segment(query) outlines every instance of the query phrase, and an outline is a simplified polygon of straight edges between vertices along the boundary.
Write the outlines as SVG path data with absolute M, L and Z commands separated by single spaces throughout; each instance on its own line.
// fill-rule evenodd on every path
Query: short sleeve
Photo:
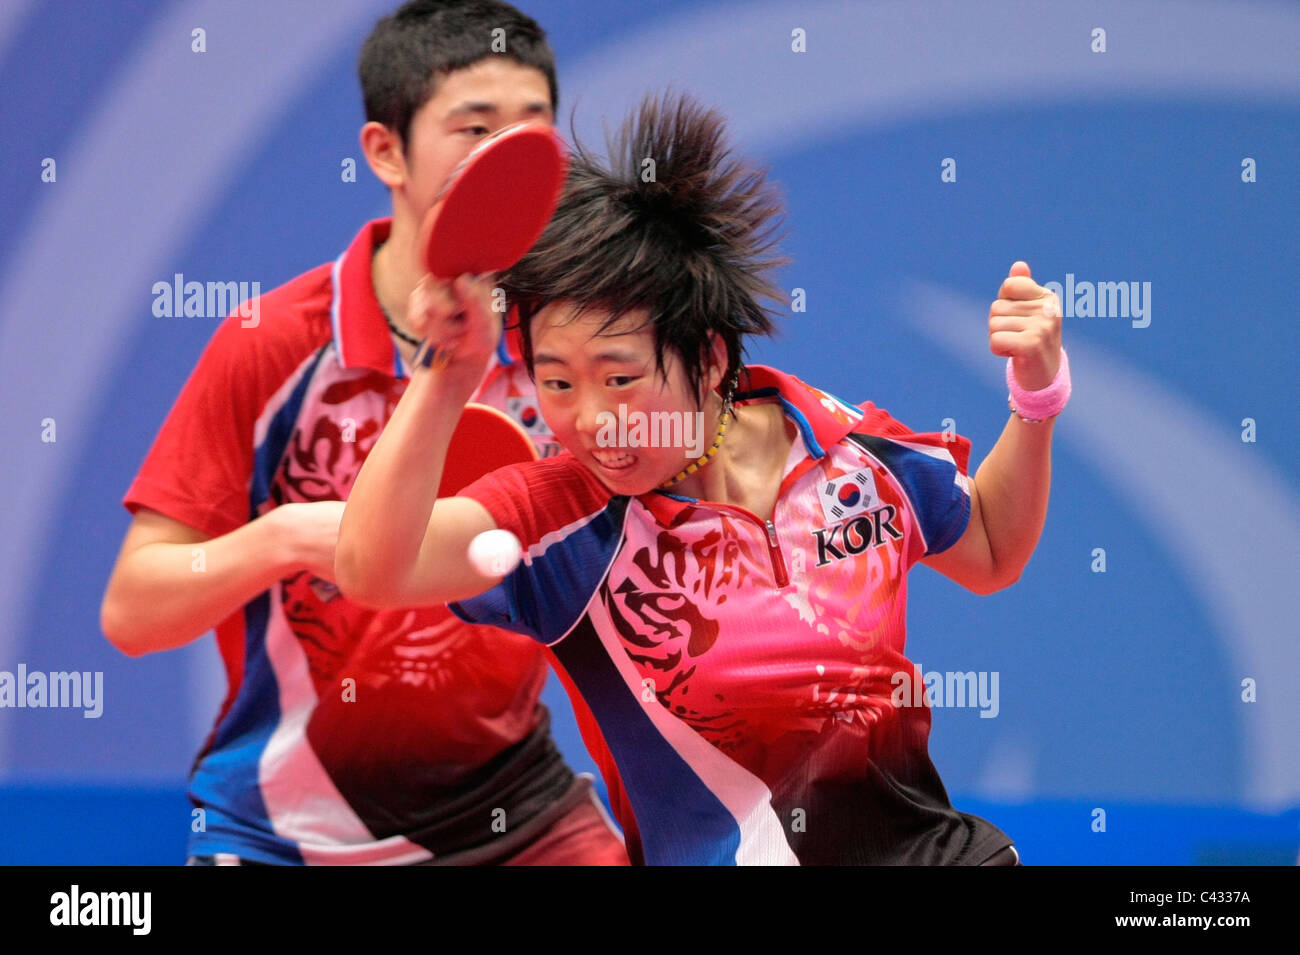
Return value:
M 487 510 L 497 527 L 512 532 L 520 541 L 524 558 L 498 585 L 474 597 L 447 605 L 465 622 L 490 625 L 520 633 L 546 644 L 556 643 L 578 622 L 599 586 L 621 541 L 627 498 L 614 497 L 568 452 L 555 457 L 501 468 L 467 486 L 457 495 L 475 500 Z
M 209 342 L 175 402 L 122 503 L 133 514 L 145 506 L 215 537 L 231 532 L 250 520 L 249 488 L 253 467 L 255 421 L 259 412 L 254 356 L 247 344 L 253 337 L 235 314 L 225 320 Z
M 539 538 L 539 500 L 533 495 L 537 492 L 550 497 L 543 480 L 533 474 L 536 462 L 525 462 L 503 467 L 481 477 L 461 490 L 457 496 L 475 500 L 487 510 L 497 527 L 512 532 L 522 543 Z
M 961 538 L 969 522 L 971 508 L 969 462 L 972 445 L 968 438 L 953 432 L 915 432 L 870 402 L 863 402 L 857 407 L 864 413 L 863 422 L 854 429 L 888 440 L 873 450 L 882 458 L 898 479 L 910 501 L 925 548 L 915 559 L 932 556 L 945 551 Z

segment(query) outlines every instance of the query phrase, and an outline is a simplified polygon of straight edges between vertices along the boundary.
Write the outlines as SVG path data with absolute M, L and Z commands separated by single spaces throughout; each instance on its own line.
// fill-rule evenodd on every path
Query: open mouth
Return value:
M 636 456 L 628 452 L 608 450 L 608 451 L 592 452 L 592 459 L 604 470 L 610 472 L 623 472 L 634 466 L 637 460 Z

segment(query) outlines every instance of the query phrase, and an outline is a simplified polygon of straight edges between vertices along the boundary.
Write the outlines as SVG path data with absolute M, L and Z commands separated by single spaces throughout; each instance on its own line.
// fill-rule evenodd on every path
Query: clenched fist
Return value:
M 437 348 L 436 365 L 465 375 L 476 383 L 480 380 L 501 337 L 503 314 L 493 309 L 495 274 L 476 276 L 462 275 L 451 281 L 440 281 L 427 273 L 411 293 L 408 304 L 407 319 L 415 333 Z
M 989 347 L 994 354 L 1012 358 L 1014 377 L 1022 388 L 1032 391 L 1042 390 L 1051 384 L 1060 366 L 1062 310 L 1058 297 L 1032 279 L 1029 267 L 1024 261 L 1017 261 L 1012 266 L 999 291 L 999 298 L 991 304 L 989 316 Z

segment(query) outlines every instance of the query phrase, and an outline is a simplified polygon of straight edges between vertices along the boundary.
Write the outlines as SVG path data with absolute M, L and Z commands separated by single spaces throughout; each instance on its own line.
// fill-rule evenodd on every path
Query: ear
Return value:
M 707 387 L 706 392 L 716 390 L 722 383 L 727 371 L 728 357 L 726 343 L 721 335 L 715 331 L 710 333 L 709 369 L 706 381 Z
M 360 131 L 360 145 L 370 168 L 376 177 L 386 186 L 391 189 L 399 188 L 406 182 L 407 172 L 402 139 L 395 131 L 377 122 L 372 121 L 364 124 Z

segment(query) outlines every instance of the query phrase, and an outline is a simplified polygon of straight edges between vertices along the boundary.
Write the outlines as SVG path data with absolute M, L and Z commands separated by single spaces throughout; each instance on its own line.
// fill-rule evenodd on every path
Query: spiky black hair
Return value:
M 574 306 L 578 315 L 591 309 L 609 312 L 596 334 L 603 333 L 631 310 L 647 308 L 654 335 L 657 368 L 662 376 L 665 348 L 678 354 L 696 401 L 702 400 L 711 332 L 725 340 L 728 362 L 722 381 L 730 382 L 742 366 L 745 336 L 773 334 L 775 313 L 763 301 L 781 298 L 768 270 L 787 261 L 773 254 L 783 205 L 762 172 L 734 158 L 725 142 L 723 118 L 685 95 L 647 95 L 614 138 L 607 137 L 608 165 L 604 165 L 580 144 L 575 145 L 564 192 L 553 218 L 530 253 L 499 278 L 508 298 L 518 309 L 524 358 L 532 374 L 531 318 L 547 305 L 559 301 Z

